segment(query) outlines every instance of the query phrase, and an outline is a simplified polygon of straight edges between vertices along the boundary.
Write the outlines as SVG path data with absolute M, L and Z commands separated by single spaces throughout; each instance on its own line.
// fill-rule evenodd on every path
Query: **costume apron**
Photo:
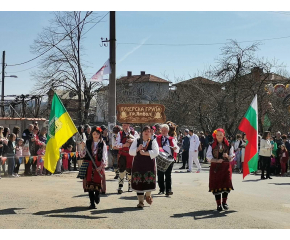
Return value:
M 223 143 L 223 147 L 221 150 L 219 145 L 218 145 L 212 150 L 212 154 L 215 159 L 224 159 L 224 162 L 220 163 L 218 163 L 212 162 L 210 167 L 209 184 L 209 192 L 212 192 L 215 196 L 224 192 L 228 192 L 228 194 L 231 190 L 235 190 L 233 189 L 232 180 L 232 168 L 230 162 L 225 158 L 223 158 L 223 153 L 225 153 L 229 154 L 230 148 Z
M 140 152 L 139 151 L 135 157 L 134 157 L 132 169 L 132 189 L 135 191 L 139 192 L 154 191 L 156 188 L 156 163 L 155 158 L 151 160 L 150 156 L 144 156 L 140 154 Z M 146 151 L 151 150 L 152 150 L 152 141 L 149 141 L 148 147 L 147 147 Z M 137 144 L 138 147 L 141 143 L 140 139 L 139 138 Z

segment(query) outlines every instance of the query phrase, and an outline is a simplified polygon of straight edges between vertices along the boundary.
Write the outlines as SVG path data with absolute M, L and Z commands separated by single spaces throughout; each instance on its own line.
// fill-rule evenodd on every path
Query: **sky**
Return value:
M 144 71 L 148 74 L 152 74 L 162 78 L 166 77 L 173 82 L 181 78 L 185 80 L 198 75 L 210 65 L 214 65 L 220 56 L 222 44 L 211 45 L 179 46 L 141 45 L 145 44 L 201 44 L 224 43 L 231 39 L 239 41 L 253 41 L 263 39 L 285 37 L 289 36 L 289 38 L 280 39 L 262 42 L 257 55 L 271 60 L 275 59 L 286 65 L 286 69 L 290 72 L 290 12 L 210 12 L 133 12 L 116 12 L 117 64 L 116 69 L 118 77 L 126 75 L 129 70 L 134 75 L 140 74 L 140 71 Z M 49 26 L 49 20 L 53 18 L 52 12 L 0 12 L 1 31 L 0 38 L 0 52 L 6 50 L 6 64 L 22 63 L 37 56 L 30 52 L 30 47 L 44 27 Z M 88 79 L 106 62 L 109 57 L 109 47 L 101 47 L 101 37 L 109 39 L 109 13 L 105 18 L 87 33 L 83 44 L 84 49 L 82 61 L 90 67 L 85 71 Z M 23 65 L 6 68 L 6 75 L 17 75 L 19 78 L 5 78 L 5 95 L 24 94 L 32 93 L 33 84 L 37 84 L 32 78 L 31 74 L 39 63 L 38 59 Z M 96 12 L 101 18 L 108 12 Z M 243 47 L 252 43 L 242 43 Z M 138 43 L 133 45 L 123 43 Z

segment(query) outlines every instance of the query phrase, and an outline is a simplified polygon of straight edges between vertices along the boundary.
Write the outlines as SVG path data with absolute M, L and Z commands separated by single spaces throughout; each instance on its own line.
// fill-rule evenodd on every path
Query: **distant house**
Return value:
M 117 79 L 116 84 L 117 100 L 117 104 L 124 103 L 157 103 L 162 100 L 168 97 L 171 82 L 151 74 L 146 74 L 145 71 L 141 71 L 139 75 L 132 75 L 132 71 L 128 71 L 126 76 Z M 104 86 L 98 90 L 97 98 L 96 115 L 96 122 L 108 122 L 108 86 Z

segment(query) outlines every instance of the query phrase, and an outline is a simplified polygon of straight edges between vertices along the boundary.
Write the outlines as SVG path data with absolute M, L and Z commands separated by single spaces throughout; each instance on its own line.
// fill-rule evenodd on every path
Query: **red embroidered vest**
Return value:
M 158 146 L 162 148 L 162 135 L 158 135 L 156 138 L 158 145 Z M 174 137 L 168 137 L 169 143 L 171 147 L 174 147 L 173 141 Z M 177 152 L 176 154 L 172 148 L 171 150 L 172 154 L 174 159 L 176 160 L 177 154 Z

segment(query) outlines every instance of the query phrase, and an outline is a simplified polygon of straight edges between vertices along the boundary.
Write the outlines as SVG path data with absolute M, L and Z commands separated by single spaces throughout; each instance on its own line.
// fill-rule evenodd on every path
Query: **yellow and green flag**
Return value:
M 47 131 L 47 142 L 44 160 L 44 167 L 52 173 L 54 173 L 56 168 L 57 163 L 60 157 L 60 152 L 59 150 L 63 144 L 77 132 L 77 130 L 73 122 L 61 101 L 55 92 L 53 97 L 49 123 Z

